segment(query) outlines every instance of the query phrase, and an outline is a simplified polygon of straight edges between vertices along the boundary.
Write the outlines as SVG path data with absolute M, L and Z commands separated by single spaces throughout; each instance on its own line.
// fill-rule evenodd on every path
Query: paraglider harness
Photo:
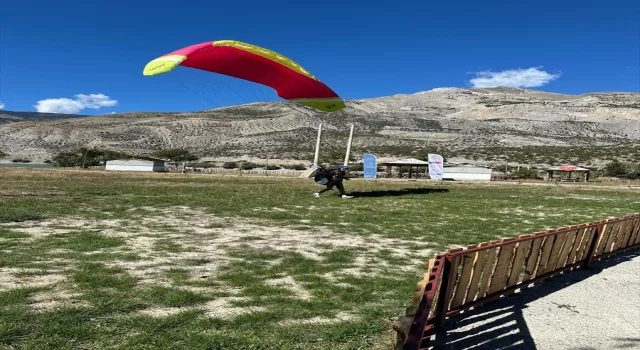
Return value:
M 322 166 L 320 166 L 319 169 L 314 177 L 314 180 L 317 184 L 322 185 L 326 185 L 333 180 L 333 173 Z

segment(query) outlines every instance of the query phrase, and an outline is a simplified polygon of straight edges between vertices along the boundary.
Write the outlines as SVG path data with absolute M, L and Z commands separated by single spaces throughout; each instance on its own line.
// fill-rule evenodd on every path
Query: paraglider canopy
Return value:
M 167 54 L 153 60 L 146 65 L 143 72 L 145 76 L 161 74 L 171 71 L 178 65 L 226 75 L 250 81 L 268 86 L 274 89 L 281 98 L 326 112 L 338 111 L 345 108 L 345 103 L 334 91 L 294 61 L 276 52 L 250 44 L 231 40 L 222 40 L 192 45 Z

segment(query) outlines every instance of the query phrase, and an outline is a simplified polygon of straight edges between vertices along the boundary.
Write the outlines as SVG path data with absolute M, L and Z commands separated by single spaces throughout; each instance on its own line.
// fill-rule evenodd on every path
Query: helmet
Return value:
M 344 170 L 347 169 L 347 166 L 343 165 L 339 165 L 341 166 L 338 166 L 338 169 Z

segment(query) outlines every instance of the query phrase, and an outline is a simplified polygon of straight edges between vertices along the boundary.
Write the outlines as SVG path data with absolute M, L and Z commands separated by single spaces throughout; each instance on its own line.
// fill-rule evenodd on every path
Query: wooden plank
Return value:
M 573 264 L 579 256 L 581 256 L 584 245 L 584 240 L 587 235 L 589 228 L 585 227 L 586 228 L 580 228 L 576 233 L 575 240 L 572 248 L 568 258 L 566 262 L 567 265 Z
M 627 221 L 622 221 L 618 223 L 619 227 L 619 229 L 616 235 L 612 240 L 611 245 L 609 248 L 609 252 L 613 252 L 618 249 L 616 248 L 619 246 L 620 242 L 623 238 L 623 237 L 626 233 L 626 231 Z
M 632 245 L 632 241 L 635 231 L 636 224 L 637 218 L 632 218 L 629 223 L 628 225 L 627 234 L 620 247 L 620 249 L 623 249 L 628 247 Z
M 465 296 L 464 304 L 465 304 L 474 300 L 479 288 L 480 279 L 483 273 L 486 260 L 487 252 L 489 249 L 478 251 L 474 257 L 474 266 L 472 276 L 470 283 L 470 287 L 466 297 Z
M 434 295 L 433 301 L 432 301 L 430 309 L 429 318 L 427 319 L 431 319 L 435 318 L 437 307 L 437 302 L 441 285 L 443 277 L 444 276 L 441 276 L 435 288 L 436 289 Z
M 613 248 L 613 245 L 622 228 L 622 222 L 617 222 L 613 224 L 613 227 L 605 246 L 603 251 L 605 254 L 611 252 Z
M 418 282 L 416 287 L 416 291 L 413 296 L 412 301 L 412 305 L 417 307 L 421 302 L 424 295 L 425 289 L 430 280 L 431 273 L 431 269 L 433 268 L 435 262 L 435 258 L 431 258 L 425 266 L 423 278 L 422 280 Z
M 487 256 L 486 261 L 484 265 L 483 274 L 479 287 L 477 297 L 481 298 L 485 296 L 488 289 L 490 279 L 493 275 L 494 267 L 497 261 L 497 247 L 494 247 L 487 250 Z
M 600 233 L 599 239 L 598 240 L 596 250 L 595 248 L 593 257 L 597 256 L 602 255 L 602 254 L 610 233 L 612 224 L 606 223 L 602 225 L 602 230 Z
M 494 274 L 491 280 L 488 293 L 491 294 L 499 291 L 505 288 L 508 277 L 507 273 L 510 265 L 511 265 L 514 254 L 515 243 L 511 244 L 503 245 L 500 250 Z
M 558 235 L 550 235 L 546 237 L 546 238 L 543 244 L 540 259 L 537 266 L 536 275 L 537 276 L 544 274 L 545 268 L 549 260 L 550 254 L 557 236 Z
M 538 261 L 540 256 L 541 251 L 541 247 L 546 237 L 540 237 L 533 240 L 531 244 L 531 249 L 529 255 L 527 259 L 525 271 L 523 278 L 523 282 L 529 281 L 530 279 L 534 278 L 536 269 L 538 265 Z
M 529 249 L 531 246 L 532 240 L 528 240 L 519 242 L 517 248 L 511 271 L 508 278 L 507 287 L 515 286 L 520 280 L 520 278 L 523 273 L 523 269 L 526 256 L 528 255 Z
M 633 243 L 630 245 L 633 245 L 640 244 L 640 218 L 636 224 L 635 231 L 636 229 L 635 236 L 633 239 Z
M 616 246 L 614 248 L 615 250 L 622 249 L 628 247 L 628 243 L 632 233 L 633 233 L 634 223 L 635 225 L 635 219 L 631 218 L 633 219 L 630 219 L 625 222 L 626 224 L 624 228 L 624 233 L 621 237 L 617 242 Z
M 473 270 L 474 263 L 475 253 L 469 253 L 461 256 L 462 269 L 459 280 L 456 287 L 455 294 L 452 299 L 451 308 L 456 308 L 463 304 L 468 288 L 469 290 L 470 281 Z
M 585 233 L 582 244 L 581 245 L 581 251 L 579 256 L 576 261 L 582 261 L 587 259 L 588 251 L 589 253 L 589 248 L 591 245 L 595 235 L 597 228 L 596 226 L 591 226 Z
M 449 306 L 452 300 L 455 289 L 455 286 L 457 282 L 458 278 L 456 278 L 458 274 L 458 268 L 460 264 L 461 256 L 452 256 L 451 268 L 454 272 L 453 277 L 454 275 L 453 281 L 449 281 L 448 287 L 446 291 L 444 303 L 445 313 L 450 310 Z M 447 278 L 446 276 L 443 277 Z
M 611 252 L 614 252 L 618 250 L 622 245 L 629 232 L 629 220 L 625 220 L 620 223 L 620 229 L 617 236 L 614 240 L 611 248 Z
M 632 246 L 638 244 L 640 244 L 640 218 L 639 218 L 635 226 L 635 232 L 632 237 L 629 245 Z
M 565 243 L 560 253 L 559 257 L 555 266 L 554 270 L 560 269 L 566 266 L 566 262 L 570 253 L 574 246 L 575 240 L 578 230 L 570 231 L 566 234 L 566 238 Z
M 429 319 L 431 319 L 435 318 L 437 306 L 437 300 L 439 296 L 440 292 L 440 288 L 444 277 L 441 275 L 434 288 L 435 288 L 434 296 L 433 301 L 432 301 L 429 315 Z M 443 269 L 443 265 L 441 265 L 437 268 L 442 269 Z M 436 256 L 440 256 L 445 255 L 441 253 Z M 435 260 L 434 262 L 434 268 L 435 266 Z
M 640 232 L 640 217 L 639 217 L 635 219 L 632 225 L 631 232 L 628 243 L 627 242 L 627 247 L 634 245 L 635 237 L 636 233 L 639 232 Z
M 547 273 L 555 270 L 555 267 L 562 249 L 566 241 L 567 233 L 563 232 L 556 235 L 556 239 L 550 254 L 548 262 L 544 268 L 543 273 Z

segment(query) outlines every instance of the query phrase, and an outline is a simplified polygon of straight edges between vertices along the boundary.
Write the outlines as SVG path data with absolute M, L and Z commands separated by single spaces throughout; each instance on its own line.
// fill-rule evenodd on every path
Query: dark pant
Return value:
M 330 182 L 326 185 L 327 187 L 326 188 L 318 192 L 321 193 L 323 193 L 332 190 L 334 186 L 337 188 L 340 193 L 340 195 L 344 195 L 346 194 L 344 190 L 344 188 L 342 182 Z

